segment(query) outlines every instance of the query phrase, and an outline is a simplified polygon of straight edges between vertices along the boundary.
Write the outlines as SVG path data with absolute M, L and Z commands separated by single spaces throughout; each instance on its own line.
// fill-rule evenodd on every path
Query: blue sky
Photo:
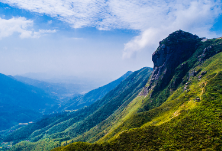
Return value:
M 222 30 L 221 25 L 222 21 L 221 12 L 221 1 L 213 0 L 188 0 L 184 2 L 177 0 L 120 0 L 37 0 L 33 1 L 27 0 L 0 0 L 0 72 L 6 74 L 12 75 L 30 73 L 46 73 L 50 75 L 86 77 L 94 78 L 96 80 L 103 79 L 104 83 L 117 78 L 129 70 L 134 71 L 146 66 L 152 67 L 152 54 L 158 46 L 158 42 L 174 31 L 180 29 L 196 34 L 201 37 L 206 37 L 210 38 L 222 36 Z

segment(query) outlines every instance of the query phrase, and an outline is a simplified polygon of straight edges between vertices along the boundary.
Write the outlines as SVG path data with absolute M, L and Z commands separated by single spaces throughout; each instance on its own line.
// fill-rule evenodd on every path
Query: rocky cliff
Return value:
M 151 97 L 155 92 L 160 91 L 168 85 L 172 78 L 175 72 L 175 69 L 181 64 L 185 61 L 193 54 L 197 47 L 197 45 L 201 39 L 197 36 L 187 32 L 181 31 L 183 30 L 178 30 L 169 35 L 168 37 L 163 40 L 159 42 L 159 46 L 152 56 L 152 60 L 154 64 L 153 72 L 146 86 L 143 90 L 141 94 L 142 95 L 147 95 L 150 91 L 151 93 Z M 185 64 L 181 66 L 183 67 L 184 66 L 185 68 Z

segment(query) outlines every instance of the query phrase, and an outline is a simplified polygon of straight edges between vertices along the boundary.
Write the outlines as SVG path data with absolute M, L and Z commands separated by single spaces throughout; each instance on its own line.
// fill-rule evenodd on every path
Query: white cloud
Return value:
M 134 55 L 136 51 L 140 50 L 147 46 L 149 43 L 150 47 L 151 48 L 152 48 L 158 44 L 159 36 L 163 34 L 166 34 L 164 33 L 160 33 L 163 31 L 160 29 L 154 28 L 150 28 L 146 30 L 141 33 L 141 35 L 137 36 L 132 40 L 125 44 L 125 47 L 123 53 L 123 58 L 130 58 Z
M 26 37 L 30 35 L 30 31 L 26 30 L 28 27 L 32 26 L 33 22 L 34 21 L 29 20 L 25 20 L 27 19 L 20 17 L 18 18 L 12 18 L 8 20 L 0 18 L 0 39 L 6 37 L 10 36 L 11 35 L 15 32 L 16 32 L 20 33 L 20 37 Z
M 216 34 L 210 31 L 215 19 L 221 14 L 221 0 L 187 0 L 183 1 L 179 0 L 37 0 L 33 1 L 27 0 L 0 0 L 2 2 L 24 9 L 26 9 L 33 12 L 44 13 L 57 18 L 70 24 L 74 28 L 79 28 L 87 26 L 96 27 L 99 29 L 106 30 L 119 28 L 120 29 L 132 29 L 141 31 L 141 34 L 125 44 L 123 55 L 126 58 L 131 57 L 136 52 L 145 48 L 153 48 L 157 46 L 158 42 L 168 35 L 171 32 L 180 29 L 195 33 L 196 35 L 211 37 L 216 36 Z M 30 35 L 24 32 L 23 36 Z
M 31 20 L 27 20 L 26 18 L 22 17 L 18 17 L 18 18 L 4 19 L 0 18 L 0 39 L 10 36 L 15 33 L 19 33 L 20 34 L 20 38 L 38 38 L 42 35 L 49 33 L 53 33 L 57 31 L 53 30 L 40 30 L 37 32 L 30 29 L 33 25 L 33 21 Z
M 179 1 L 175 1 L 168 3 L 168 8 L 167 6 L 168 11 L 165 10 L 164 6 L 157 6 L 161 9 L 156 12 L 153 10 L 154 15 L 147 18 L 147 24 L 143 24 L 145 27 L 140 27 L 141 31 L 141 34 L 125 44 L 123 55 L 124 58 L 129 58 L 134 55 L 134 53 L 140 50 L 145 48 L 154 51 L 158 45 L 158 42 L 164 38 L 170 33 L 176 30 L 180 29 L 191 32 L 200 36 L 212 38 L 218 36 L 213 32 L 209 32 L 215 20 L 221 12 L 221 8 L 217 6 L 219 6 L 217 2 L 206 0 L 201 1 L 187 1 L 183 2 Z M 139 27 L 135 26 L 133 23 L 134 27 Z M 157 10 L 159 9 L 154 9 Z
M 49 23 L 47 24 L 52 24 L 52 20 L 51 20 L 47 22 Z
M 34 38 L 38 38 L 42 36 L 47 34 L 54 33 L 57 31 L 55 30 L 40 30 L 37 32 L 33 32 L 32 37 Z
M 83 26 L 86 26 L 96 24 L 97 19 L 100 18 L 104 11 L 105 4 L 106 6 L 105 0 L 37 0 L 33 1 L 27 0 L 1 0 L 1 2 L 6 3 L 20 7 L 20 8 L 29 10 L 33 12 L 44 13 L 49 15 L 53 17 L 57 17 L 61 20 L 69 23 L 75 28 L 79 28 Z

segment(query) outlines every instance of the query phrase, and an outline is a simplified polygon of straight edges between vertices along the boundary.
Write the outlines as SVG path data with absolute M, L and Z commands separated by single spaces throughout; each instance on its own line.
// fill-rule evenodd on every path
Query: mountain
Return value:
M 16 75 L 18 76 L 13 76 L 15 79 L 21 82 L 37 87 L 43 90 L 47 93 L 54 97 L 61 99 L 67 98 L 80 95 L 80 93 L 87 91 L 89 89 L 86 89 L 84 85 L 76 84 L 58 83 L 51 83 L 42 81 L 29 78 Z
M 23 141 L 14 147 L 24 148 L 24 150 L 38 150 L 43 148 L 47 148 L 46 150 L 55 147 L 60 144 L 64 141 L 79 137 L 82 134 L 88 131 L 92 128 L 100 123 L 113 114 L 120 108 L 124 109 L 139 93 L 145 85 L 152 71 L 152 68 L 143 68 L 140 70 L 136 71 L 132 73 L 128 73 L 122 78 L 126 77 L 126 79 L 122 81 L 113 89 L 105 95 L 102 99 L 98 100 L 89 106 L 84 108 L 77 111 L 62 113 L 43 119 L 37 122 L 21 128 L 4 138 L 3 142 L 12 142 L 14 144 L 23 140 L 29 140 L 29 142 L 25 142 L 25 144 L 28 143 L 28 144 L 24 146 Z M 131 74 L 128 76 L 126 75 Z
M 77 151 L 96 150 L 100 151 L 117 150 L 206 150 L 222 150 L 222 101 L 222 39 L 209 39 L 205 41 L 195 35 L 179 30 L 169 35 L 168 37 L 161 41 L 159 46 L 153 54 L 152 59 L 154 63 L 154 69 L 146 85 L 135 99 L 130 102 L 128 106 L 122 112 L 118 112 L 115 117 L 120 117 L 109 120 L 110 128 L 105 120 L 103 125 L 99 125 L 90 130 L 72 141 L 65 143 L 66 146 L 59 147 L 52 150 L 57 151 L 61 150 L 66 151 L 79 150 Z
M 7 144 L 13 143 L 11 150 L 35 150 L 70 151 L 75 150 L 82 151 L 93 150 L 98 151 L 141 150 L 222 150 L 222 67 L 222 38 L 203 40 L 197 36 L 190 33 L 179 30 L 172 33 L 166 38 L 159 42 L 159 46 L 153 54 L 152 59 L 154 63 L 153 71 L 149 68 L 144 68 L 134 72 L 101 99 L 86 107 L 80 110 L 71 112 L 54 115 L 27 126 L 21 128 L 6 136 L 3 141 Z
M 51 95 L 51 97 L 57 98 L 64 101 L 65 98 L 65 100 L 69 99 L 69 100 L 69 101 L 63 104 L 65 109 L 65 105 L 68 108 L 69 103 L 70 105 L 75 102 L 79 102 L 79 103 L 75 105 L 82 104 L 84 104 L 83 101 L 88 102 L 92 102 L 95 100 L 100 99 L 108 92 L 116 86 L 124 79 L 130 74 L 133 72 L 129 71 L 128 72 L 118 79 L 106 85 L 93 90 L 88 93 L 86 94 L 88 95 L 81 95 L 81 94 L 90 90 L 91 86 L 87 86 L 84 84 L 61 83 L 53 83 L 37 80 L 21 76 L 18 75 L 14 76 L 10 76 L 21 82 L 34 86 L 43 90 L 47 93 Z M 69 98 L 74 98 L 72 99 Z
M 65 75 L 62 73 L 46 73 L 32 72 L 34 73 L 29 73 L 18 75 L 20 76 L 28 78 L 46 82 L 49 83 L 65 84 L 70 85 L 74 85 L 81 86 L 80 88 L 84 90 L 84 92 L 88 92 L 89 91 L 97 88 L 107 83 L 112 80 L 111 79 L 110 76 L 105 73 L 91 73 L 90 76 L 86 74 L 78 75 L 68 75 L 70 76 Z M 100 75 L 102 74 L 103 76 Z
M 96 101 L 103 98 L 108 92 L 115 88 L 118 84 L 129 76 L 129 75 L 133 72 L 129 71 L 122 76 L 116 80 L 108 84 L 93 90 L 83 95 L 77 96 L 70 100 L 63 103 L 59 109 L 60 111 L 69 110 L 76 110 L 90 105 Z
M 47 110 L 58 103 L 57 100 L 55 100 L 49 97 L 44 91 L 40 89 L 20 82 L 10 77 L 3 74 L 0 74 L 0 126 L 0 130 L 4 130 L 9 128 L 17 124 L 22 123 L 27 123 L 35 120 L 41 117 L 43 113 L 47 113 Z

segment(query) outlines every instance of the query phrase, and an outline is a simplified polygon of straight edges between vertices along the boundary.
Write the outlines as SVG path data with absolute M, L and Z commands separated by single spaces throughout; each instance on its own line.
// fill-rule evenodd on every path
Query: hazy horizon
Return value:
M 95 89 L 95 88 L 106 85 L 107 84 L 119 78 L 126 73 L 120 75 L 119 77 L 118 75 L 116 76 L 111 77 L 107 76 L 97 76 L 99 77 L 91 76 L 85 76 L 67 75 L 52 74 L 48 73 L 24 73 L 26 74 L 22 74 L 10 75 L 13 76 L 20 76 L 36 80 L 52 83 L 56 83 L 73 84 L 80 84 L 87 85 L 85 84 L 91 85 L 91 87 Z M 128 72 L 127 70 L 126 74 Z

